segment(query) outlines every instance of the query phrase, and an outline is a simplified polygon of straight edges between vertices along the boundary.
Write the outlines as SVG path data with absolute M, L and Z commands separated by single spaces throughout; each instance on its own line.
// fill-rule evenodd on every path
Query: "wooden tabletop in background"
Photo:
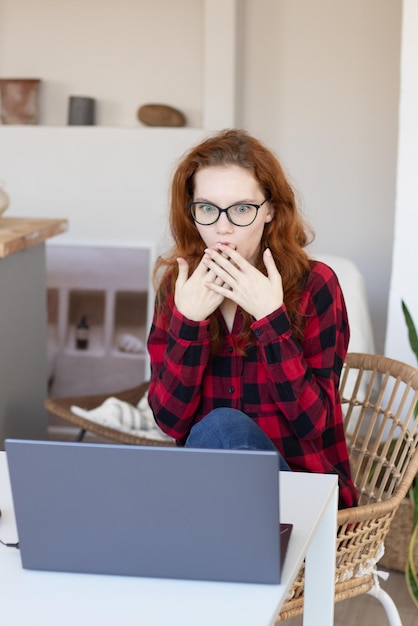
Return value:
M 68 220 L 64 219 L 22 218 L 18 218 L 0 217 L 0 258 L 6 257 L 44 242 L 47 239 L 57 235 L 66 231 L 68 227 Z

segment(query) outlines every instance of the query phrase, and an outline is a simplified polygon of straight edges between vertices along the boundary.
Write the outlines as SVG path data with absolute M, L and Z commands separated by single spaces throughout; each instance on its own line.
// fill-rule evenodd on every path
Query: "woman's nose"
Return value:
M 227 215 L 225 212 L 221 213 L 219 218 L 216 223 L 218 232 L 221 233 L 231 232 L 233 227 L 233 224 L 228 220 Z

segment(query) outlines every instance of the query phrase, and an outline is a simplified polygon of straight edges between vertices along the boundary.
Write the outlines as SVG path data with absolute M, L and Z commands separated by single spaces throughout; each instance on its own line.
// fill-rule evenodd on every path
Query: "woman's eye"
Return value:
M 232 208 L 233 211 L 239 213 L 245 213 L 249 211 L 252 207 L 248 205 L 244 204 L 240 204 L 238 205 L 234 205 Z
M 210 204 L 202 204 L 198 206 L 199 210 L 206 213 L 214 212 L 216 210 L 214 206 Z

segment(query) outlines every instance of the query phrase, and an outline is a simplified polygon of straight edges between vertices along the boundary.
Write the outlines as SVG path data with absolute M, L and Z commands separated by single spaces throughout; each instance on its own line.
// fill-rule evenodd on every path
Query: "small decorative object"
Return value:
M 95 125 L 95 101 L 92 97 L 70 96 L 69 100 L 68 119 L 68 125 Z
M 88 348 L 89 338 L 89 326 L 87 320 L 87 316 L 83 315 L 80 320 L 76 328 L 76 349 L 86 350 Z
M 120 351 L 130 353 L 138 353 L 145 352 L 145 347 L 143 342 L 137 337 L 128 333 L 124 333 L 119 336 L 117 342 L 118 348 Z
M 40 79 L 9 78 L 7 79 L 0 79 L 1 113 L 1 120 L 2 124 L 38 124 L 39 106 L 38 100 Z
M 4 184 L 3 181 L 0 181 L 0 216 L 5 212 L 9 205 L 9 197 L 4 188 Z
M 137 114 L 138 120 L 148 126 L 180 127 L 185 125 L 186 121 L 184 114 L 179 110 L 167 105 L 161 104 L 146 104 L 139 107 Z

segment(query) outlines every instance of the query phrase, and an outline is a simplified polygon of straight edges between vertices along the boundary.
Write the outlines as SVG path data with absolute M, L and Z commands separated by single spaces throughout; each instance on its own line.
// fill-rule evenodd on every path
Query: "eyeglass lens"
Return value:
M 230 222 L 236 225 L 241 226 L 249 225 L 255 220 L 258 210 L 258 205 L 246 204 L 236 204 L 231 206 L 226 209 L 221 209 L 214 205 L 207 203 L 191 203 L 191 210 L 194 220 L 201 225 L 210 225 L 216 222 L 219 218 L 222 212 L 226 212 L 227 215 Z

